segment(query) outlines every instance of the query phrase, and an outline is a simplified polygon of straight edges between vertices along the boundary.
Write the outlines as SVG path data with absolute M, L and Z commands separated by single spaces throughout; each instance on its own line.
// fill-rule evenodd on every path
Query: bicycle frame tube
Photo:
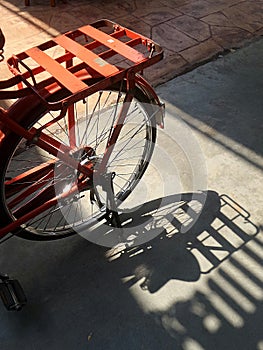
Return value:
M 127 90 L 126 95 L 124 99 L 123 105 L 120 112 L 115 125 L 113 131 L 108 140 L 106 149 L 101 163 L 99 169 L 99 173 L 103 173 L 105 171 L 108 162 L 113 150 L 113 146 L 117 141 L 119 135 L 123 126 L 130 104 L 131 103 L 134 96 L 135 84 L 135 76 L 133 72 L 134 71 L 131 71 L 128 77 L 127 82 Z
M 75 184 L 69 191 L 65 192 L 62 193 L 62 194 L 51 199 L 46 202 L 28 213 L 22 216 L 6 226 L 0 229 L 0 239 L 2 238 L 9 233 L 15 230 L 28 221 L 32 219 L 41 213 L 47 210 L 57 203 L 57 202 L 62 200 L 77 193 L 82 190 L 82 189 L 87 188 L 87 182 L 84 182 L 80 184 Z
M 87 165 L 82 165 L 77 161 L 72 158 L 69 153 L 72 149 L 63 144 L 58 142 L 41 132 L 39 136 L 33 128 L 30 132 L 21 126 L 16 122 L 14 120 L 10 119 L 7 112 L 3 110 L 0 110 L 0 121 L 11 130 L 17 134 L 23 137 L 29 141 L 35 144 L 41 148 L 64 162 L 69 166 L 74 169 L 78 170 L 87 176 L 91 177 L 92 173 L 91 169 Z

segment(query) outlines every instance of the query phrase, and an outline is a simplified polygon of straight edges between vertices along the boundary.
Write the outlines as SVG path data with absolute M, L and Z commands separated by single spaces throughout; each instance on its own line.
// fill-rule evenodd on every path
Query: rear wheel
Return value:
M 4 225 L 26 214 L 55 196 L 65 193 L 77 183 L 81 183 L 83 175 L 65 165 L 59 160 L 34 144 L 30 144 L 23 138 L 11 133 L 5 139 L 1 146 L 0 176 L 2 180 L 0 190 L 1 199 L 0 204 L 0 211 L 3 215 Z M 82 101 L 78 101 L 63 118 L 51 123 L 58 116 L 58 112 L 40 111 L 36 114 L 36 109 L 24 118 L 21 123 L 26 128 L 41 128 L 45 134 L 51 137 L 63 145 L 70 146 L 72 150 L 71 155 L 84 164 L 91 164 L 94 169 L 98 168 L 104 156 L 107 143 L 114 127 L 126 93 L 122 91 L 110 91 L 106 90 L 97 92 Z M 107 173 L 112 174 L 113 193 L 118 207 L 133 190 L 144 173 L 150 160 L 154 146 L 156 134 L 154 111 L 147 97 L 137 87 L 135 97 L 130 104 L 122 129 L 115 144 L 111 146 L 113 148 L 107 164 Z M 30 220 L 19 229 L 15 234 L 30 239 L 57 239 L 74 233 L 83 227 L 91 217 L 97 214 L 106 203 L 106 194 L 100 183 L 100 177 L 94 177 L 92 186 L 79 186 L 79 191 L 56 203 L 42 213 Z M 73 113 L 74 122 L 70 128 L 68 113 Z

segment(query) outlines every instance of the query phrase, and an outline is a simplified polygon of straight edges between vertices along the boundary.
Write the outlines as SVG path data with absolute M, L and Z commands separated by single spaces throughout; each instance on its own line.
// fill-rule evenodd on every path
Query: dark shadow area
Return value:
M 258 293 L 250 297 L 250 301 L 254 306 L 254 311 L 248 315 L 247 311 L 241 315 L 246 327 L 254 321 L 254 332 L 258 335 L 261 291 L 262 281 L 243 263 L 238 260 L 236 254 L 242 251 L 259 264 L 260 256 L 254 246 L 262 247 L 262 243 L 257 237 L 258 229 L 250 220 L 247 212 L 225 195 L 219 196 L 215 191 L 207 191 L 205 204 L 198 218 L 193 225 L 189 225 L 189 230 L 181 229 L 190 222 L 189 218 L 193 212 L 192 194 L 183 194 L 149 202 L 134 213 L 133 220 L 144 221 L 144 217 L 158 209 L 159 214 L 152 219 L 156 226 L 163 225 L 162 233 L 153 240 L 144 245 L 128 249 L 124 252 L 115 252 L 107 248 L 93 245 L 79 236 L 53 242 L 32 242 L 14 238 L 5 242 L 0 247 L 1 268 L 20 279 L 28 298 L 28 305 L 19 313 L 7 313 L 2 306 L 0 316 L 1 322 L 0 337 L 2 350 L 35 348 L 40 349 L 136 349 L 142 348 L 149 349 L 185 349 L 184 342 L 188 339 L 193 339 L 206 349 L 214 348 L 221 349 L 213 344 L 224 344 L 225 348 L 234 349 L 229 344 L 242 332 L 229 323 L 229 319 L 225 319 L 221 308 L 215 312 L 217 301 L 213 303 L 205 292 L 195 291 L 193 297 L 184 302 L 180 301 L 165 311 L 145 313 L 129 291 L 137 285 L 146 298 L 162 289 L 171 281 L 184 281 L 186 290 L 189 281 L 197 283 L 201 276 L 209 273 L 208 288 L 219 295 L 223 303 L 238 312 L 236 302 L 223 293 L 226 283 L 218 289 L 217 280 L 211 273 L 215 271 L 219 274 L 248 299 L 251 292 L 247 290 L 247 284 L 236 279 L 225 266 L 231 264 L 258 288 Z M 213 326 L 214 318 L 220 319 L 220 327 Z M 169 291 L 175 298 L 179 290 L 173 289 Z M 224 331 L 229 332 L 227 345 Z M 206 319 L 211 314 L 212 326 Z M 204 194 L 200 193 L 201 204 Z M 203 327 L 208 327 L 208 331 L 204 331 Z M 181 202 L 175 204 L 179 197 Z
M 0 62 L 4 60 L 4 55 L 3 57 L 4 50 L 3 50 L 5 42 L 5 38 L 1 30 L 1 27 L 0 30 Z

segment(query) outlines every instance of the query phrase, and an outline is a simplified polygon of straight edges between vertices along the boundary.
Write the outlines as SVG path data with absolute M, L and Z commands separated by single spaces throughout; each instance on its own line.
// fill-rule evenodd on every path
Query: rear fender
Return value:
M 153 104 L 159 107 L 155 115 L 156 122 L 161 128 L 165 128 L 164 127 L 165 105 L 159 98 L 152 86 L 141 76 L 137 74 L 135 78 L 136 84 L 143 92 L 149 99 Z

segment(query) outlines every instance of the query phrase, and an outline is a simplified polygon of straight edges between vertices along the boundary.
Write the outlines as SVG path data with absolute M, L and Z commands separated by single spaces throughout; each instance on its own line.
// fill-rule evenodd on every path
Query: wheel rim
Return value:
M 15 218 L 21 216 L 21 206 L 28 210 L 39 201 L 44 203 L 45 197 L 49 197 L 54 193 L 58 195 L 74 184 L 80 181 L 80 174 L 75 170 L 66 167 L 59 161 L 35 145 L 28 145 L 25 140 L 21 140 L 9 161 L 6 172 L 5 203 L 10 215 Z M 107 172 L 114 173 L 113 188 L 118 206 L 125 199 L 134 188 L 145 170 L 150 159 L 155 138 L 155 132 L 149 111 L 149 107 L 134 99 L 131 104 L 130 108 L 121 132 L 117 141 L 113 148 L 107 167 Z M 98 167 L 103 156 L 109 135 L 116 122 L 119 110 L 123 102 L 124 93 L 113 91 L 101 91 L 78 103 L 74 107 L 74 115 L 76 122 L 74 127 L 75 145 L 71 145 L 74 150 L 74 157 L 86 164 L 91 163 L 94 168 Z M 83 188 L 77 193 L 61 201 L 27 223 L 22 227 L 34 235 L 55 237 L 68 234 L 89 220 L 106 201 L 105 192 L 99 190 L 99 180 L 95 176 L 94 181 L 96 197 L 91 198 L 90 192 Z M 72 130 L 68 126 L 67 116 L 53 124 L 44 128 L 45 134 L 53 137 L 63 145 L 70 145 L 70 135 Z M 49 112 L 32 126 L 39 129 L 56 118 L 57 114 Z M 12 188 L 10 181 L 31 171 L 35 174 L 31 179 L 28 175 L 21 181 L 15 181 Z M 85 148 L 89 150 L 83 159 L 83 152 Z M 90 199 L 94 200 L 96 207 L 90 204 Z M 25 206 L 26 201 L 32 205 Z M 24 196 L 27 190 L 29 195 Z

